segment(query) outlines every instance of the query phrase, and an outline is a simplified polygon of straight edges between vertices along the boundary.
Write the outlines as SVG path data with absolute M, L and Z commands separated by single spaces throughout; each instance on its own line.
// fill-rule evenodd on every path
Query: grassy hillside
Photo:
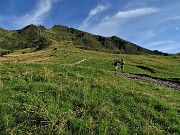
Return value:
M 44 36 L 44 32 L 45 28 L 41 26 L 30 25 L 20 30 L 15 31 L 1 30 L 0 31 L 0 48 L 8 50 L 17 50 L 27 48 L 34 48 L 34 50 L 40 50 L 45 48 L 49 46 L 50 44 L 50 40 L 46 37 Z
M 40 51 L 33 52 L 32 48 L 29 48 L 13 52 L 0 58 L 0 134 L 16 134 L 20 135 L 27 134 L 76 134 L 135 134 L 180 134 L 180 91 L 166 88 L 151 83 L 138 80 L 134 80 L 114 74 L 113 60 L 117 60 L 124 59 L 126 63 L 125 68 L 125 72 L 136 74 L 142 74 L 150 76 L 179 82 L 180 74 L 179 70 L 180 66 L 180 56 L 158 56 L 150 55 L 144 56 L 121 54 L 111 54 L 103 52 L 84 50 L 73 46 L 74 42 L 70 40 L 66 41 L 53 41 L 52 45 Z M 77 64 L 74 63 L 84 59 L 84 62 Z M 58 51 L 53 49 L 58 47 Z M 53 31 L 47 31 L 53 33 Z
M 81 49 L 99 51 L 103 52 L 107 52 L 115 54 L 145 54 L 166 55 L 168 55 L 158 51 L 152 51 L 144 48 L 115 36 L 109 37 L 105 37 L 97 35 L 95 35 L 75 29 L 66 27 L 67 26 L 56 25 L 49 29 L 47 29 L 43 26 L 41 26 L 29 25 L 22 29 L 14 31 L 10 31 L 2 29 L 0 29 L 0 47 L 1 49 L 5 49 L 9 51 L 27 48 L 32 48 L 35 50 L 33 51 L 41 50 L 53 44 L 52 42 L 56 41 L 57 42 L 62 42 L 67 41 L 72 42 L 72 46 L 76 46 L 76 47 Z

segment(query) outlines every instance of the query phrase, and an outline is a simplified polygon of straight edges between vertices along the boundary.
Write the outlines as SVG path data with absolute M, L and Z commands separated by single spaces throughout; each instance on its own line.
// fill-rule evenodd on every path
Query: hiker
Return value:
M 124 60 L 121 60 L 121 70 L 122 74 L 124 71 L 124 67 L 125 63 Z
M 117 59 L 114 63 L 115 69 L 115 74 L 117 74 L 119 61 Z

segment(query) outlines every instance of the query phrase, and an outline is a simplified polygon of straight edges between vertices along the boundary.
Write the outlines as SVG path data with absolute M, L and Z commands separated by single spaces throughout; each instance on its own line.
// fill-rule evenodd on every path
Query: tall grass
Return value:
M 105 70 L 113 69 L 113 66 L 106 66 L 107 61 L 105 60 L 89 59 L 89 60 L 80 65 L 69 66 L 57 64 L 4 64 L 0 71 L 1 73 L 0 110 L 0 134 L 174 134 L 172 133 L 179 134 L 180 132 L 179 111 L 180 95 L 179 91 L 168 89 L 155 85 L 126 78 L 119 76 L 115 76 L 114 73 L 108 72 Z
M 6 61 L 0 63 L 0 134 L 49 134 L 121 134 L 125 135 L 134 134 L 180 134 L 180 92 L 150 83 L 137 80 L 133 80 L 120 76 L 116 75 L 112 72 L 114 69 L 113 61 L 117 59 L 119 60 L 124 59 L 126 63 L 125 68 L 125 72 L 136 74 L 143 74 L 164 79 L 176 80 L 180 79 L 179 66 L 180 68 L 179 59 L 172 56 L 165 57 L 161 56 L 145 56 L 123 55 L 115 55 L 91 51 L 76 49 L 78 48 L 68 48 L 68 50 L 64 51 L 63 45 L 67 43 L 62 42 L 60 50 L 55 53 L 51 48 L 43 51 L 18 55 L 17 51 L 13 58 L 8 55 Z M 154 73 L 137 67 L 143 66 L 154 70 Z M 72 64 L 83 59 L 88 59 L 82 63 L 74 65 Z M 28 57 L 28 61 L 24 61 Z

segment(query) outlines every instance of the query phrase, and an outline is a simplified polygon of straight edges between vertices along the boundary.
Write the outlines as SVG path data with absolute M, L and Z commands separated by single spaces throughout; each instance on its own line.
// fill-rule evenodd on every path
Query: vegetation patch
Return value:
M 105 53 L 108 49 L 108 43 L 115 42 L 121 43 L 120 40 L 115 37 L 106 38 L 81 32 L 71 28 L 63 27 L 58 26 L 52 29 L 46 30 L 44 27 L 30 26 L 20 31 L 9 31 L 7 37 L 8 41 L 0 42 L 0 47 L 17 48 L 12 53 L 0 58 L 0 134 L 4 135 L 15 134 L 21 135 L 26 134 L 58 134 L 121 134 L 125 135 L 134 134 L 180 134 L 180 91 L 136 79 L 127 78 L 126 76 L 119 75 L 112 72 L 115 68 L 113 64 L 114 60 L 119 60 L 123 59 L 125 62 L 124 72 L 130 74 L 143 74 L 149 77 L 153 78 L 169 79 L 179 81 L 180 75 L 179 55 L 175 56 L 137 55 Z M 78 37 L 78 45 L 85 47 L 88 43 L 92 48 L 97 45 L 97 49 L 104 50 L 104 52 L 99 51 L 85 50 L 77 48 L 74 44 Z M 38 51 L 34 51 L 35 47 L 30 47 L 36 45 L 40 46 L 47 42 L 43 38 L 48 39 L 47 44 L 50 40 L 50 45 Z M 126 52 L 127 46 L 125 41 L 122 41 L 123 46 L 121 51 Z M 18 36 L 23 38 L 18 41 L 14 40 L 13 36 Z M 18 44 L 20 41 L 25 41 L 25 44 Z M 20 47 L 12 46 L 13 42 Z M 94 44 L 89 41 L 96 41 L 97 44 Z M 34 38 L 31 31 L 35 31 Z M 28 44 L 27 49 L 22 49 Z M 71 38 L 67 39 L 71 32 Z M 55 36 L 61 36 L 57 40 Z M 62 36 L 66 36 L 66 39 L 62 39 Z M 140 65 L 140 67 L 134 66 L 135 65 Z M 76 35 L 76 39 L 72 38 Z M 4 51 L 9 49 L 1 49 Z M 129 42 L 129 47 L 132 45 Z
M 156 71 L 155 70 L 150 68 L 146 66 L 145 66 L 137 65 L 139 66 L 135 66 L 137 67 L 144 70 L 148 71 L 152 73 L 156 73 Z

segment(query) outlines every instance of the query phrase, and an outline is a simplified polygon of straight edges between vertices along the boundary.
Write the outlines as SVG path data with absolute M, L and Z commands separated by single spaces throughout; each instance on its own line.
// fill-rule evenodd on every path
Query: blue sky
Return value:
M 30 24 L 43 25 L 49 28 L 57 24 L 68 26 L 95 34 L 106 36 L 111 36 L 115 35 L 119 37 L 129 41 L 146 48 L 153 50 L 157 50 L 169 53 L 176 53 L 180 52 L 180 0 L 0 0 L 0 27 L 5 29 L 12 30 L 19 29 Z

